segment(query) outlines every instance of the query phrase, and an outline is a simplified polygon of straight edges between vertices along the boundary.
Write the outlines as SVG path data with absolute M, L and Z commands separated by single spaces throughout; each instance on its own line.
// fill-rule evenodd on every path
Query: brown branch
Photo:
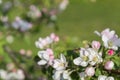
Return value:
M 112 74 L 120 75 L 120 70 L 106 70 L 105 68 L 103 69 L 109 73 L 114 73 Z
M 8 54 L 16 66 L 17 67 L 23 71 L 26 78 L 27 79 L 32 80 L 31 76 L 30 76 L 26 70 L 22 67 L 20 65 L 17 60 L 16 56 L 13 54 L 16 53 L 12 51 L 8 46 L 4 45 L 3 47 L 5 52 L 8 53 Z

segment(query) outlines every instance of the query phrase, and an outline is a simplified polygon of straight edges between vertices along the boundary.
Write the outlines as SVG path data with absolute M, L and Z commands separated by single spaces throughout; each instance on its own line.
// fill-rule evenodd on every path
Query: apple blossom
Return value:
M 55 74 L 52 76 L 54 80 L 71 80 L 70 74 L 72 73 L 67 70 L 57 70 L 53 73 Z
M 114 80 L 114 78 L 112 77 L 107 77 L 107 79 L 105 80 Z
M 87 67 L 85 71 L 86 75 L 89 76 L 93 76 L 95 73 L 95 69 L 92 67 Z
M 55 59 L 54 61 L 53 68 L 57 70 L 65 70 L 67 66 L 67 64 L 65 56 L 62 54 L 60 55 L 60 59 Z
M 112 69 L 114 66 L 114 62 L 112 61 L 107 61 L 104 66 L 106 68 L 104 69 L 111 70 L 112 70 Z
M 110 76 L 108 77 L 104 75 L 99 75 L 98 80 L 114 80 L 114 77 Z
M 114 33 L 116 32 L 112 30 L 111 32 L 109 28 L 108 28 L 104 30 L 100 33 L 96 31 L 95 33 L 99 35 L 100 36 L 101 36 L 103 42 L 105 47 L 110 49 L 117 50 L 118 48 L 119 46 L 120 48 L 120 38 L 118 38 L 118 36 Z
M 38 65 L 43 65 L 47 64 L 52 65 L 53 64 L 54 56 L 53 51 L 50 49 L 46 49 L 45 51 L 43 50 L 44 51 L 40 51 L 39 50 L 38 55 L 41 59 L 38 63 Z
M 59 8 L 61 11 L 65 10 L 69 2 L 69 0 L 64 0 L 60 3 Z
M 86 67 L 88 65 L 89 59 L 88 60 L 89 52 L 86 50 L 88 49 L 82 48 L 81 48 L 80 52 L 80 56 L 79 57 L 74 59 L 73 61 L 75 65 L 79 65 L 83 67 Z
M 101 45 L 100 42 L 96 41 L 92 41 L 92 45 L 91 43 L 92 48 L 98 50 L 99 49 Z
M 88 48 L 89 54 L 88 58 L 89 56 L 89 63 L 90 65 L 94 65 L 98 63 L 101 63 L 103 61 L 102 57 L 102 53 L 100 51 L 99 53 L 95 50 L 92 48 Z
M 75 65 L 81 65 L 79 66 L 86 67 L 88 64 L 92 65 L 96 65 L 94 64 L 98 63 L 102 62 L 102 58 L 100 54 L 101 53 L 99 53 L 95 50 L 91 48 L 88 48 L 84 49 L 86 48 L 81 48 L 80 53 L 80 57 L 74 59 L 73 61 Z
M 98 78 L 98 80 L 106 80 L 107 76 L 103 75 L 100 75 Z
M 36 47 L 42 49 L 46 48 L 47 47 L 51 44 L 55 42 L 58 42 L 59 41 L 59 37 L 53 33 L 51 34 L 49 34 L 51 35 L 44 38 L 39 38 L 38 41 L 35 42 Z
M 83 72 L 79 73 L 79 75 L 81 80 L 86 80 L 84 79 L 87 75 L 86 76 L 85 72 Z

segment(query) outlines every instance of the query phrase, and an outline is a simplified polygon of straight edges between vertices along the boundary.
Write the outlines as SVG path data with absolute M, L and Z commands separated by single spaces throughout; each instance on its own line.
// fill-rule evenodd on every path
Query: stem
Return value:
M 17 67 L 22 70 L 26 78 L 27 79 L 31 80 L 32 79 L 30 75 L 28 73 L 24 68 L 20 66 L 15 55 L 14 56 L 15 52 L 14 52 L 7 46 L 5 45 L 3 46 L 5 53 L 6 51 L 16 66 Z
M 112 74 L 120 75 L 120 70 L 109 70 L 103 69 L 109 73 L 114 73 Z

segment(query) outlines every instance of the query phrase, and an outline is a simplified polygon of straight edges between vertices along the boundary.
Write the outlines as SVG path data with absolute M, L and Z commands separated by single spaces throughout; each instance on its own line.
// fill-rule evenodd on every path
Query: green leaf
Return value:
M 95 76 L 97 76 L 101 75 L 101 72 L 99 68 L 97 68 L 95 74 Z

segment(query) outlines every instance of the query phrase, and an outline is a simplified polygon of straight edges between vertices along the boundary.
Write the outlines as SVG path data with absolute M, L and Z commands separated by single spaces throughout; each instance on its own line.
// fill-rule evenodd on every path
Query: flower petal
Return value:
M 75 65 L 80 65 L 80 64 L 82 60 L 79 56 L 77 59 L 76 57 L 73 61 Z
M 47 62 L 48 61 L 42 60 L 41 60 L 36 64 L 41 65 L 45 65 Z
M 64 63 L 66 63 L 66 59 L 64 55 L 62 54 L 61 53 L 60 60 Z

